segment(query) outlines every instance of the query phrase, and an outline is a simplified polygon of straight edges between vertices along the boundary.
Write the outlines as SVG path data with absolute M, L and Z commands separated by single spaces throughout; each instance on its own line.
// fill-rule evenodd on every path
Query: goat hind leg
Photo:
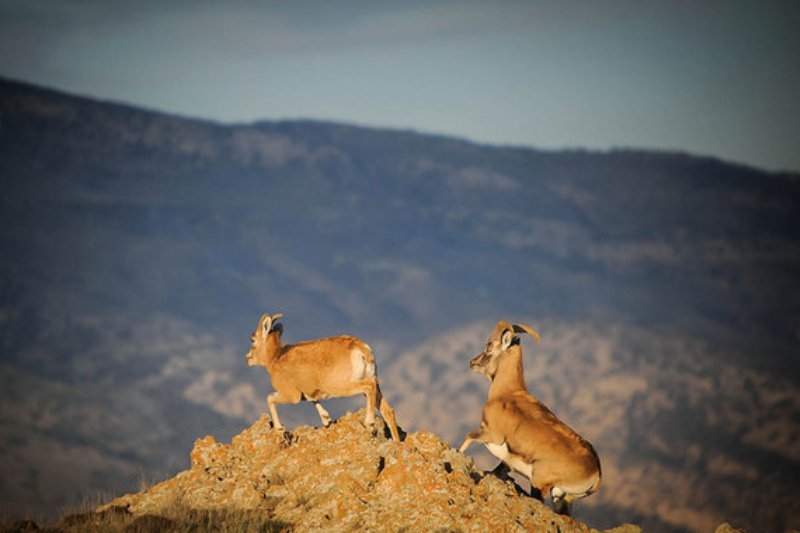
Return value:
M 318 413 L 321 419 L 321 421 L 324 427 L 328 427 L 331 423 L 332 420 L 330 415 L 318 401 L 314 400 L 313 402 Z
M 379 410 L 383 418 L 388 426 L 393 440 L 396 442 L 400 442 L 399 432 L 396 421 L 395 414 L 393 409 L 383 395 L 378 384 L 376 382 L 376 401 L 379 406 Z
M 375 411 L 378 392 L 377 382 L 373 380 L 363 382 L 363 393 L 366 399 L 366 409 L 364 423 L 367 427 L 374 427 Z
M 572 501 L 569 495 L 565 495 L 564 491 L 557 487 L 553 487 L 551 491 L 551 497 L 553 509 L 555 513 L 563 515 L 570 516 L 571 514 Z

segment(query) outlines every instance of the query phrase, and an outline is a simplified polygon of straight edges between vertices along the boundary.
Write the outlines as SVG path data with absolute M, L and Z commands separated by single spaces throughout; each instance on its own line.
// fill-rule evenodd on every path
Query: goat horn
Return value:
M 512 327 L 515 333 L 527 333 L 533 337 L 537 342 L 541 342 L 541 336 L 536 330 L 531 327 L 521 324 L 516 324 Z
M 262 315 L 261 319 L 259 320 L 259 324 L 261 328 L 266 330 L 268 332 L 271 327 L 273 319 L 267 312 L 266 314 Z

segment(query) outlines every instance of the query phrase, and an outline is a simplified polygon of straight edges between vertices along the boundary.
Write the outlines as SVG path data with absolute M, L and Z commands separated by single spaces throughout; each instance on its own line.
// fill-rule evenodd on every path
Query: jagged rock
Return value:
M 474 531 L 532 531 L 589 532 L 587 525 L 552 512 L 550 508 L 520 492 L 512 481 L 505 481 L 477 469 L 470 458 L 456 451 L 434 434 L 425 431 L 408 434 L 403 442 L 396 443 L 386 438 L 383 422 L 376 420 L 376 434 L 363 426 L 363 411 L 344 416 L 327 428 L 300 427 L 289 433 L 274 432 L 266 414 L 227 444 L 218 443 L 211 435 L 198 439 L 190 455 L 191 468 L 140 493 L 124 495 L 98 508 L 96 512 L 123 507 L 134 516 L 160 516 L 176 504 L 199 510 L 230 509 L 261 513 L 268 518 L 291 524 L 294 530 L 335 530 L 356 529 L 382 531 L 406 528 L 416 531 L 440 529 Z M 641 531 L 632 525 L 627 531 Z

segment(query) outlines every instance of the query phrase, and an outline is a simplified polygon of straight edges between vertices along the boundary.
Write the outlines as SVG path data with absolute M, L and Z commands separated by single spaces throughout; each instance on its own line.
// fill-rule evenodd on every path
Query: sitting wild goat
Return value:
M 572 501 L 590 495 L 599 488 L 601 481 L 601 469 L 599 459 L 591 444 L 558 419 L 546 406 L 528 392 L 524 379 L 520 339 L 515 334 L 525 332 L 540 341 L 539 334 L 531 327 L 500 321 L 496 326 L 483 351 L 469 362 L 471 370 L 485 374 L 491 383 L 479 430 L 470 431 L 459 450 L 463 453 L 473 441 L 483 442 L 488 450 L 510 468 L 525 475 L 530 481 L 533 493 L 541 499 L 550 494 L 555 512 L 569 514 Z

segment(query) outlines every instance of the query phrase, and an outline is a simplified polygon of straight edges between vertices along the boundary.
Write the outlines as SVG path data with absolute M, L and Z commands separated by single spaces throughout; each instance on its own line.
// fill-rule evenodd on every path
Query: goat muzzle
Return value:
M 470 370 L 475 371 L 479 371 L 483 367 L 482 360 L 486 356 L 485 352 L 481 352 L 469 361 Z

